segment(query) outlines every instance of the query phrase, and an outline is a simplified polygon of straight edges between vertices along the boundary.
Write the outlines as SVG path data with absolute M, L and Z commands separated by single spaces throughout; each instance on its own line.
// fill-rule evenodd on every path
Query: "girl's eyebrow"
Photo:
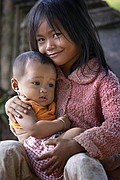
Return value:
M 46 32 L 49 34 L 53 32 L 55 32 L 59 31 L 57 28 L 55 29 L 51 29 L 48 31 Z M 37 34 L 36 32 L 36 37 L 38 37 L 45 36 L 43 35 L 38 32 Z
M 38 38 L 42 36 L 43 35 L 37 34 L 36 35 L 36 39 L 38 36 Z

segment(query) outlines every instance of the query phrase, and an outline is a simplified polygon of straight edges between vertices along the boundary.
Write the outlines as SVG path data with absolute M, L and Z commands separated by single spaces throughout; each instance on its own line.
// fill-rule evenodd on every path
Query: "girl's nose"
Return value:
M 55 45 L 54 40 L 48 40 L 46 44 L 46 51 L 50 51 L 54 49 L 55 47 Z

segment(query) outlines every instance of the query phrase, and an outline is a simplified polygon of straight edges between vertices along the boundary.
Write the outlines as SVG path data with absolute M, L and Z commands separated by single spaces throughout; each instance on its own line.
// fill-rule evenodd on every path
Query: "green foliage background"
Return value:
M 120 0 L 105 0 L 112 8 L 116 8 L 115 9 L 120 11 Z
M 8 99 L 12 97 L 11 94 L 10 96 L 8 92 L 2 92 L 0 95 L 0 120 L 1 118 L 4 122 L 4 123 L 8 124 L 8 118 L 5 112 L 5 104 Z

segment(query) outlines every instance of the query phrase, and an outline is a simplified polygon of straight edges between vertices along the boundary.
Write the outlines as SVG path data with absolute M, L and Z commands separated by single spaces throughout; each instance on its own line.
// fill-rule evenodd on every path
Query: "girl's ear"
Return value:
M 12 78 L 11 81 L 11 85 L 13 90 L 18 93 L 19 88 L 18 85 L 18 81 L 16 79 Z

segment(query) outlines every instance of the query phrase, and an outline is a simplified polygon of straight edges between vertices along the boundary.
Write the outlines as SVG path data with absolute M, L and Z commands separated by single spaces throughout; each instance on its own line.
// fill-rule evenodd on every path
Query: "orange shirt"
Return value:
M 32 106 L 32 107 L 36 114 L 38 120 L 54 120 L 56 118 L 55 111 L 56 107 L 55 109 L 55 103 L 53 102 L 48 106 L 42 106 L 34 101 L 30 100 L 28 101 L 23 101 L 26 103 Z M 17 123 L 19 122 L 14 122 L 10 120 L 10 125 L 14 128 L 23 128 Z

